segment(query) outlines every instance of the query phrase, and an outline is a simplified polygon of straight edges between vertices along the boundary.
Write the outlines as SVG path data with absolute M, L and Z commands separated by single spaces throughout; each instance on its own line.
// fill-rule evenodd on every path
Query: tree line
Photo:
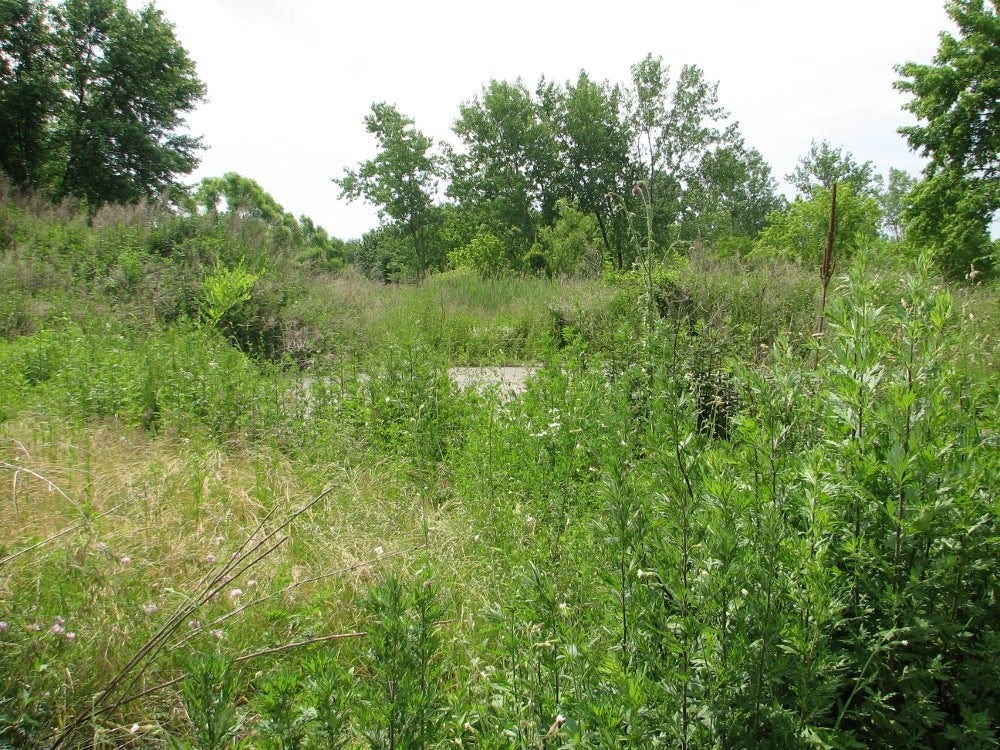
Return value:
M 930 64 L 898 64 L 896 88 L 914 96 L 906 106 L 921 123 L 898 129 L 912 148 L 930 159 L 921 179 L 892 168 L 886 179 L 827 140 L 814 144 L 786 179 L 797 189 L 790 203 L 779 194 L 777 180 L 760 152 L 748 144 L 718 99 L 717 88 L 697 65 L 684 65 L 675 77 L 661 58 L 648 55 L 632 67 L 627 85 L 595 81 L 584 71 L 563 86 L 543 78 L 532 91 L 521 81 L 490 81 L 475 98 L 462 104 L 453 126 L 454 143 L 435 143 L 390 103 L 375 103 L 363 123 L 377 141 L 377 155 L 334 178 L 346 200 L 362 199 L 378 207 L 384 224 L 363 238 L 356 260 L 373 276 L 416 275 L 449 267 L 469 266 L 483 273 L 513 270 L 555 274 L 584 273 L 605 267 L 629 269 L 640 252 L 661 255 L 675 248 L 706 246 L 723 253 L 783 254 L 806 262 L 821 256 L 831 211 L 833 185 L 838 184 L 837 235 L 843 250 L 882 239 L 902 249 L 934 247 L 941 272 L 952 278 L 975 278 L 991 272 L 996 249 L 989 230 L 1000 204 L 1000 120 L 996 110 L 1000 95 L 1000 29 L 995 0 L 957 0 L 945 6 L 959 33 L 943 32 L 938 53 Z
M 929 159 L 921 179 L 891 169 L 887 180 L 830 141 L 815 142 L 788 179 L 798 192 L 790 203 L 780 193 L 770 166 L 718 100 L 718 87 L 694 64 L 675 72 L 652 53 L 632 66 L 627 84 L 593 80 L 586 72 L 562 84 L 542 78 L 533 89 L 519 81 L 490 80 L 475 97 L 459 105 L 451 142 L 435 142 L 392 104 L 375 102 L 363 123 L 376 142 L 376 155 L 334 178 L 345 200 L 365 200 L 378 207 L 382 225 L 346 247 L 348 254 L 368 276 L 409 279 L 446 268 L 469 267 L 486 274 L 512 271 L 561 275 L 631 269 L 640 253 L 652 257 L 700 245 L 725 254 L 779 254 L 810 262 L 822 249 L 834 183 L 838 184 L 838 236 L 846 251 L 857 243 L 881 240 L 936 249 L 941 271 L 953 278 L 991 273 L 995 248 L 988 231 L 1000 203 L 1000 120 L 995 109 L 1000 98 L 1000 29 L 995 0 L 956 0 L 945 5 L 958 33 L 943 33 L 933 62 L 899 64 L 897 88 L 913 96 L 907 106 L 920 124 L 899 128 L 911 147 Z M 186 189 L 180 180 L 197 166 L 202 140 L 185 132 L 185 117 L 205 96 L 205 87 L 168 21 L 152 4 L 133 12 L 123 0 L 0 0 L 0 167 L 18 187 L 58 199 L 73 197 L 92 210 L 104 204 L 169 198 L 189 211 L 251 212 L 261 220 L 296 234 L 316 235 L 328 254 L 342 247 L 308 219 L 292 219 L 252 180 L 232 173 Z

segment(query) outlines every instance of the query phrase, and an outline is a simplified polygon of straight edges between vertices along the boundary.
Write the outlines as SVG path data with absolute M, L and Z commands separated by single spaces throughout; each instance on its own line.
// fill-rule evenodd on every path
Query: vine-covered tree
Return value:
M 929 158 L 922 181 L 912 192 L 908 216 L 912 239 L 936 247 L 940 268 L 952 278 L 990 270 L 994 262 L 988 227 L 1000 208 L 1000 19 L 997 0 L 954 0 L 944 6 L 957 27 L 958 35 L 943 31 L 937 52 L 931 64 L 908 62 L 895 69 L 904 78 L 896 82 L 896 88 L 914 97 L 904 106 L 917 117 L 919 124 L 899 128 L 912 149 Z

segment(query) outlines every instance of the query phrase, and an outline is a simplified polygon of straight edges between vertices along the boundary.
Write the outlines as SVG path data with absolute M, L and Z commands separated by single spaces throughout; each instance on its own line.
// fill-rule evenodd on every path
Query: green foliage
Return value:
M 219 435 L 254 425 L 254 429 L 275 428 L 279 406 L 275 399 L 281 381 L 267 383 L 260 369 L 216 333 L 206 329 L 180 325 L 164 331 L 128 335 L 110 329 L 88 332 L 71 323 L 5 345 L 4 357 L 11 366 L 4 387 L 17 388 L 19 382 L 29 386 L 20 401 L 50 403 L 70 418 L 81 420 L 115 417 L 129 424 L 155 429 L 195 424 Z
M 522 261 L 522 265 L 527 273 L 536 276 L 542 276 L 551 277 L 551 273 L 546 255 L 535 245 L 525 256 Z
M 873 162 L 857 163 L 850 152 L 844 153 L 842 148 L 834 148 L 827 139 L 818 145 L 814 139 L 807 155 L 801 157 L 793 173 L 785 177 L 798 191 L 800 196 L 806 197 L 812 195 L 817 188 L 831 189 L 834 184 L 843 185 L 850 183 L 853 193 L 861 196 L 872 196 L 876 195 L 883 179 L 875 173 Z
M 333 750 L 346 746 L 347 739 L 346 734 L 356 707 L 354 669 L 346 670 L 335 659 L 327 656 L 311 659 L 306 664 L 307 679 L 309 683 L 307 693 L 311 708 L 315 718 L 313 727 L 323 747 Z
M 990 277 L 994 271 L 994 248 L 989 235 L 989 225 L 995 202 L 989 195 L 991 188 L 982 179 L 960 175 L 953 169 L 946 169 L 918 183 L 909 196 L 909 205 L 903 215 L 908 218 L 909 238 L 911 242 L 934 248 L 938 266 L 943 275 L 950 280 L 975 279 L 983 276 Z
M 879 199 L 883 215 L 882 222 L 883 233 L 891 240 L 902 241 L 906 228 L 904 214 L 909 197 L 918 183 L 917 179 L 902 170 L 891 168 L 889 172 L 888 183 L 884 192 L 880 194 Z
M 450 451 L 460 444 L 466 407 L 440 362 L 435 362 L 423 346 L 413 343 L 404 347 L 391 346 L 380 352 L 380 360 L 373 371 L 360 378 L 350 396 L 339 404 L 342 416 L 362 430 L 369 441 L 381 451 L 386 451 L 409 457 L 422 466 L 432 466 L 437 462 L 445 460 Z
M 351 200 L 363 198 L 370 203 L 380 207 L 380 215 L 384 220 L 394 222 L 399 233 L 408 239 L 414 256 L 410 270 L 419 276 L 435 267 L 431 248 L 426 245 L 426 235 L 439 172 L 438 159 L 430 152 L 434 145 L 431 139 L 415 129 L 413 121 L 399 113 L 394 106 L 377 102 L 365 120 L 367 130 L 376 137 L 380 151 L 376 158 L 360 164 L 357 171 L 346 169 L 343 177 L 333 181 L 341 187 L 341 197 Z
M 204 86 L 196 77 L 194 64 L 178 42 L 167 19 L 152 5 L 133 12 L 123 0 L 69 0 L 54 8 L 47 3 L 9 0 L 3 4 L 3 68 L 0 77 L 4 138 L 1 167 L 21 186 L 84 200 L 93 209 L 110 202 L 135 202 L 142 198 L 166 195 L 176 184 L 176 175 L 188 173 L 196 166 L 200 139 L 178 133 L 185 116 L 204 95 Z
M 243 553 L 262 556 L 254 572 L 230 569 L 186 625 L 152 657 L 129 702 L 81 728 L 63 743 L 169 743 L 175 747 L 830 747 L 947 748 L 992 746 L 997 740 L 1000 551 L 993 523 L 1000 473 L 994 289 L 948 287 L 926 253 L 904 268 L 859 248 L 832 284 L 824 334 L 814 336 L 819 280 L 803 263 L 728 257 L 695 248 L 595 282 L 446 272 L 412 285 L 386 285 L 297 265 L 255 218 L 155 215 L 148 221 L 45 219 L 7 210 L 3 283 L 16 290 L 30 328 L 0 342 L 0 635 L 0 739 L 14 746 L 43 746 L 82 715 L 203 579 Z M 214 279 L 216 311 L 250 307 L 266 283 L 307 289 L 283 315 L 316 334 L 306 368 L 260 363 L 197 315 L 206 279 Z M 448 375 L 451 364 L 536 362 L 520 396 L 462 390 Z M 192 304 L 189 319 L 151 314 L 152 276 L 163 297 Z M 322 492 L 323 502 L 302 507 L 296 498 Z
M 375 104 L 366 125 L 380 140 L 380 155 L 334 180 L 348 199 L 364 198 L 381 208 L 387 225 L 374 234 L 363 254 L 363 272 L 371 278 L 410 280 L 442 266 L 446 258 L 461 257 L 478 235 L 491 234 L 505 245 L 507 270 L 520 271 L 521 262 L 536 245 L 544 246 L 552 274 L 597 274 L 606 262 L 623 271 L 636 262 L 638 246 L 662 251 L 678 240 L 712 244 L 757 235 L 766 215 L 780 205 L 773 177 L 757 151 L 746 146 L 735 125 L 723 126 L 728 114 L 718 103 L 717 89 L 695 65 L 684 65 L 675 81 L 662 61 L 648 56 L 634 66 L 629 87 L 594 82 L 583 70 L 575 81 L 561 85 L 542 79 L 533 93 L 520 81 L 490 81 L 476 98 L 462 104 L 453 128 L 458 144 L 445 147 L 442 161 L 430 154 L 433 143 L 412 128 L 413 123 L 385 104 Z M 450 205 L 433 205 L 437 177 L 447 177 Z M 648 226 L 634 227 L 627 218 L 641 208 L 654 219 Z M 640 180 L 645 186 L 642 198 L 631 190 Z M 467 261 L 451 260 L 452 268 Z M 569 205 L 579 218 L 567 213 Z
M 671 81 L 669 66 L 664 65 L 662 59 L 649 55 L 632 67 L 632 89 L 627 111 L 636 150 L 633 159 L 640 166 L 645 183 L 644 200 L 655 218 L 650 227 L 661 233 L 678 222 L 685 207 L 684 193 L 686 184 L 695 181 L 698 167 L 704 153 L 712 147 L 726 144 L 734 134 L 733 130 L 719 127 L 730 115 L 719 105 L 717 92 L 718 84 L 707 81 L 702 70 L 694 65 L 684 65 L 676 81 Z M 662 235 L 643 239 L 665 248 L 671 243 Z
M 366 702 L 370 723 L 364 732 L 372 747 L 386 750 L 432 746 L 441 740 L 444 668 L 440 627 L 445 611 L 438 599 L 437 585 L 429 575 L 411 585 L 391 575 L 373 587 L 363 605 L 373 620 L 369 630 L 367 659 L 371 674 L 367 687 Z
M 681 236 L 694 242 L 705 243 L 725 254 L 725 244 L 736 242 L 738 246 L 746 246 L 764 228 L 768 215 L 783 208 L 783 200 L 777 195 L 777 183 L 771 174 L 770 168 L 756 149 L 748 149 L 739 137 L 731 143 L 705 152 L 698 168 L 698 179 L 689 189 L 686 201 L 688 205 L 681 226 Z
M 602 256 L 622 267 L 624 263 L 624 226 L 617 220 L 607 195 L 623 195 L 640 178 L 630 159 L 631 140 L 623 107 L 625 94 L 620 87 L 592 81 L 585 71 L 581 71 L 575 83 L 567 82 L 563 90 L 553 84 L 538 87 L 541 106 L 559 134 L 557 140 L 559 151 L 558 200 L 576 204 L 581 212 L 593 217 L 600 229 Z
M 228 268 L 218 263 L 213 272 L 203 281 L 202 314 L 209 323 L 223 330 L 232 325 L 232 318 L 242 305 L 250 300 L 253 289 L 262 274 L 251 274 L 241 264 L 233 268 Z
M 277 750 L 299 750 L 306 740 L 309 724 L 316 719 L 316 710 L 307 704 L 305 679 L 297 672 L 286 670 L 281 670 L 270 675 L 260 683 L 253 701 L 253 708 L 260 717 L 257 727 L 257 732 L 262 741 L 261 747 L 270 748 Z
M 55 78 L 55 62 L 51 53 L 55 39 L 46 22 L 45 5 L 41 0 L 7 0 L 0 5 L 0 172 L 4 172 L 20 187 L 29 187 L 39 179 L 47 154 L 46 128 L 48 116 L 56 104 L 60 93 Z
M 758 236 L 753 252 L 755 256 L 775 256 L 793 259 L 818 269 L 822 261 L 830 222 L 831 206 L 831 189 L 816 187 L 808 199 L 796 198 L 785 211 L 775 212 L 768 217 L 768 225 Z M 857 194 L 848 183 L 838 187 L 837 197 L 834 258 L 839 259 L 852 256 L 859 248 L 872 241 L 876 236 L 881 217 L 879 206 L 875 198 Z
M 561 277 L 578 275 L 596 277 L 603 266 L 600 249 L 601 243 L 597 219 L 593 216 L 585 214 L 565 200 L 561 199 L 556 203 L 557 219 L 553 225 L 542 229 L 539 235 L 540 242 L 545 251 L 547 271 L 554 276 Z
M 465 246 L 450 252 L 448 256 L 449 265 L 455 269 L 465 269 L 472 270 L 484 278 L 492 278 L 502 275 L 509 267 L 506 250 L 501 240 L 483 227 L 477 235 Z
M 221 178 L 203 178 L 194 196 L 195 203 L 210 213 L 218 213 L 224 200 L 224 212 L 244 218 L 258 218 L 269 224 L 279 224 L 285 216 L 283 209 L 258 183 L 235 173 L 227 173 Z
M 462 104 L 453 129 L 463 148 L 450 153 L 450 182 L 446 193 L 474 212 L 479 222 L 491 227 L 513 228 L 516 239 L 512 246 L 513 257 L 520 257 L 534 241 L 538 220 L 535 208 L 548 202 L 545 186 L 555 173 L 558 164 L 555 134 L 538 103 L 520 80 L 513 83 L 491 80 L 474 100 Z
M 199 750 L 215 750 L 233 746 L 245 719 L 237 711 L 236 704 L 241 688 L 238 670 L 226 656 L 214 651 L 187 656 L 183 663 L 185 678 L 181 684 L 181 694 L 186 715 L 192 727 L 195 741 L 192 745 L 172 743 L 176 748 L 193 747 Z
M 1000 139 L 998 104 L 1000 100 L 1000 63 L 995 52 L 1000 41 L 1000 22 L 995 1 L 957 0 L 945 4 L 949 16 L 958 28 L 958 35 L 944 31 L 932 64 L 909 62 L 895 68 L 903 78 L 894 87 L 914 97 L 905 105 L 921 123 L 900 128 L 912 148 L 929 158 L 923 181 L 913 195 L 909 212 L 913 225 L 914 240 L 939 248 L 939 266 L 950 279 L 961 279 L 975 264 L 980 272 L 992 270 L 993 260 L 987 230 L 1000 205 L 1000 178 L 998 174 Z

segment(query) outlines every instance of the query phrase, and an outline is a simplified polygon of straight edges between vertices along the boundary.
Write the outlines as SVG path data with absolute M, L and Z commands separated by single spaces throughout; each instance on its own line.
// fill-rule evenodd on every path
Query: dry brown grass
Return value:
M 112 423 L 78 427 L 23 420 L 4 423 L 0 441 L 3 483 L 0 487 L 0 538 L 4 539 L 3 556 L 18 555 L 0 566 L 0 609 L 34 607 L 40 622 L 58 614 L 101 636 L 98 651 L 115 651 L 141 638 L 157 617 L 144 610 L 155 606 L 158 613 L 173 611 L 214 567 L 222 564 L 262 525 L 272 529 L 317 492 L 283 456 L 239 445 L 223 449 L 172 436 L 153 436 Z M 200 618 L 207 628 L 214 622 L 233 624 L 236 609 L 244 620 L 256 610 L 276 606 L 291 611 L 317 597 L 344 602 L 324 617 L 333 628 L 351 625 L 351 601 L 384 569 L 406 569 L 424 566 L 429 558 L 446 567 L 462 565 L 472 535 L 457 506 L 435 501 L 436 488 L 418 488 L 397 464 L 374 462 L 331 467 L 324 480 L 331 493 L 287 528 L 288 539 L 212 602 Z M 85 595 L 57 596 L 51 590 L 52 582 L 65 575 L 67 564 L 74 569 L 70 578 L 87 589 Z M 276 633 L 262 631 L 252 640 L 271 646 Z M 87 613 L 64 609 L 71 602 L 78 602 Z M 241 589 L 243 594 L 227 597 L 232 589 Z

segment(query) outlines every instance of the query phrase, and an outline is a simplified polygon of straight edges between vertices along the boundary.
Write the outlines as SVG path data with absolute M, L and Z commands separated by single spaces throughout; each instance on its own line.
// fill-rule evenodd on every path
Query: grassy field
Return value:
M 94 223 L 7 203 L 0 224 L 5 243 L 0 280 L 0 743 L 15 747 L 534 748 L 995 747 L 1000 722 L 997 497 L 1000 457 L 995 292 L 990 287 L 948 288 L 919 259 L 904 266 L 873 255 L 843 262 L 818 336 L 819 273 L 790 264 L 754 266 L 701 253 L 659 268 L 652 290 L 631 275 L 595 280 L 495 279 L 448 272 L 411 286 L 384 285 L 297 264 L 251 226 L 187 227 L 135 211 Z M 538 364 L 519 399 L 459 389 L 448 376 L 449 366 Z M 658 313 L 649 327 L 642 312 L 650 301 Z M 247 296 L 232 291 L 257 274 Z

